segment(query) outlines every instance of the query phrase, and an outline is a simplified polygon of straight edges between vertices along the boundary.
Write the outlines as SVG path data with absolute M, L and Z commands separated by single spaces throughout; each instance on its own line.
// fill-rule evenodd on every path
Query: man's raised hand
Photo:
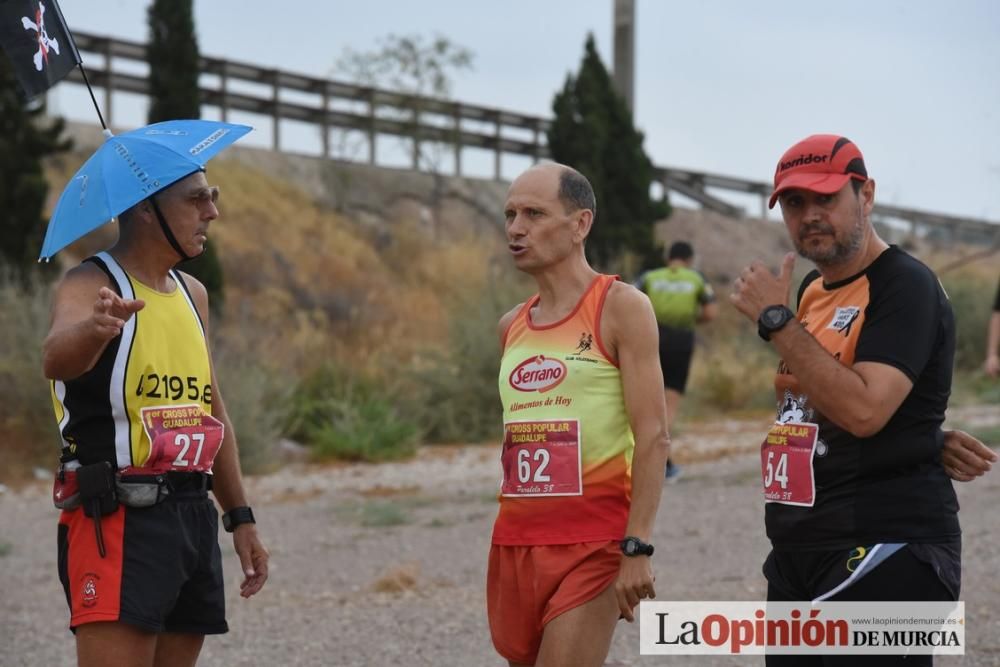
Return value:
M 101 287 L 98 293 L 98 297 L 94 304 L 92 319 L 97 333 L 101 338 L 110 339 L 120 334 L 126 322 L 132 315 L 140 310 L 145 306 L 145 302 L 141 300 L 124 299 L 108 287 Z
M 730 302 L 752 321 L 756 321 L 762 311 L 770 305 L 788 305 L 792 273 L 795 262 L 795 254 L 790 252 L 785 255 L 778 275 L 773 274 L 767 266 L 758 261 L 745 268 L 734 282 Z

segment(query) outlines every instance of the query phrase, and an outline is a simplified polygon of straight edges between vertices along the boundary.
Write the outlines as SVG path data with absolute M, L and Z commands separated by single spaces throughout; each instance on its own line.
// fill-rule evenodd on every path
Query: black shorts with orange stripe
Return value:
M 179 632 L 197 634 L 219 634 L 227 632 L 220 549 L 218 542 L 218 513 L 205 491 L 175 494 L 157 505 L 144 508 L 121 507 L 101 520 L 106 553 L 102 559 L 98 550 L 93 519 L 85 516 L 81 509 L 62 512 L 58 528 L 58 570 L 71 612 L 70 628 L 98 621 L 122 622 L 152 632 Z

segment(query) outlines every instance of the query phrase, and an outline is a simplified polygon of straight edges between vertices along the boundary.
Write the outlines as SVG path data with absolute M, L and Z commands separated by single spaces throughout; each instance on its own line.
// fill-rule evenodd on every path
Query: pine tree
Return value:
M 26 105 L 18 93 L 18 87 L 8 59 L 0 53 L 0 185 L 0 267 L 22 281 L 27 283 L 33 274 L 39 271 L 49 278 L 55 274 L 57 265 L 52 263 L 38 265 L 37 260 L 45 233 L 45 222 L 42 217 L 48 192 L 42 161 L 46 157 L 68 150 L 72 142 L 60 138 L 64 128 L 63 120 L 43 121 L 44 105 Z
M 150 123 L 174 119 L 200 119 L 199 54 L 193 16 L 192 0 L 154 0 L 148 11 L 148 19 L 150 34 L 147 56 L 150 66 L 149 80 L 151 101 L 148 117 Z
M 668 202 L 650 199 L 650 188 L 653 181 L 653 166 L 643 147 L 643 134 L 636 129 L 625 101 L 614 89 L 610 75 L 599 58 L 592 34 L 587 39 L 579 74 L 568 76 L 562 91 L 556 95 L 553 104 L 555 118 L 548 132 L 548 144 L 553 160 L 575 167 L 591 181 L 597 200 L 597 217 L 587 241 L 587 255 L 596 266 L 603 267 L 618 261 L 625 251 L 634 254 L 642 261 L 659 252 L 654 243 L 653 224 L 669 214 Z
M 194 24 L 192 0 L 154 0 L 148 11 L 150 37 L 147 55 L 150 66 L 150 107 L 148 115 L 148 123 L 176 119 L 200 119 L 199 54 Z M 179 268 L 197 277 L 206 286 L 213 311 L 221 312 L 224 296 L 224 283 L 222 267 L 214 245 L 210 243 L 199 257 L 183 262 Z

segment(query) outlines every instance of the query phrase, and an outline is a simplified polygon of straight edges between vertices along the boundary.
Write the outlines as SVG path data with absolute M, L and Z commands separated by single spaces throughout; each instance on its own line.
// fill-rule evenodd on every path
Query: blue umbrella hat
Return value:
M 116 136 L 105 130 L 106 140 L 76 173 L 61 194 L 49 223 L 39 259 L 47 261 L 60 250 L 128 209 L 194 172 L 203 170 L 210 159 L 252 130 L 250 126 L 203 120 L 172 120 L 150 125 Z M 151 200 L 167 238 L 184 259 L 188 258 L 180 249 L 153 200 Z

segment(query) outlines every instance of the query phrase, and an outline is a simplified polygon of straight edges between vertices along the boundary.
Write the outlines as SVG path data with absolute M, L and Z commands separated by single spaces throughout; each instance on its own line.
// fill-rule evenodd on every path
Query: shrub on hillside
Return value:
M 696 349 L 688 389 L 689 396 L 681 407 L 681 418 L 691 413 L 701 416 L 714 416 L 733 411 L 761 411 L 774 409 L 773 378 L 778 361 L 773 349 L 758 338 L 755 327 L 726 302 L 720 305 L 720 317 L 712 323 L 698 329 Z
M 692 396 L 696 413 L 703 415 L 715 415 L 735 411 L 752 411 L 769 409 L 774 407 L 773 380 L 776 362 L 762 355 L 750 354 L 745 356 L 746 346 L 739 344 L 715 342 L 706 352 L 713 355 L 701 364 L 694 377 Z M 740 359 L 735 364 L 733 359 Z
M 42 373 L 41 348 L 49 323 L 48 290 L 29 278 L 24 282 L 9 275 L 0 276 L 0 385 L 4 388 L 3 399 L 0 403 L 0 438 L 4 439 L 4 448 L 13 447 L 28 455 L 38 464 L 47 463 L 54 464 L 58 456 L 58 432 L 54 419 L 51 394 L 48 383 Z
M 414 454 L 418 441 L 419 429 L 410 421 L 401 417 L 392 400 L 392 391 L 358 375 L 353 375 L 328 362 L 319 366 L 302 380 L 291 395 L 285 429 L 289 436 L 308 445 L 317 459 L 337 459 L 357 461 L 382 461 L 403 458 Z
M 476 294 L 455 299 L 450 309 L 448 337 L 444 345 L 429 348 L 412 363 L 406 382 L 413 387 L 406 394 L 405 410 L 422 428 L 426 439 L 431 442 L 448 443 L 474 443 L 499 438 L 502 421 L 502 407 L 499 397 L 497 382 L 500 358 L 497 324 L 502 315 L 524 298 L 525 290 L 522 283 L 498 279 Z
M 232 423 L 237 439 L 242 470 L 247 473 L 259 473 L 273 470 L 281 464 L 279 445 L 288 410 L 288 398 L 293 391 L 295 379 L 287 374 L 269 369 L 245 355 L 238 355 L 233 349 L 220 342 L 215 348 L 215 366 L 226 409 Z
M 955 317 L 956 329 L 956 343 L 955 368 L 959 371 L 973 371 L 982 367 L 985 356 L 987 323 L 991 313 L 996 278 L 969 272 L 945 274 L 942 281 L 951 302 Z

